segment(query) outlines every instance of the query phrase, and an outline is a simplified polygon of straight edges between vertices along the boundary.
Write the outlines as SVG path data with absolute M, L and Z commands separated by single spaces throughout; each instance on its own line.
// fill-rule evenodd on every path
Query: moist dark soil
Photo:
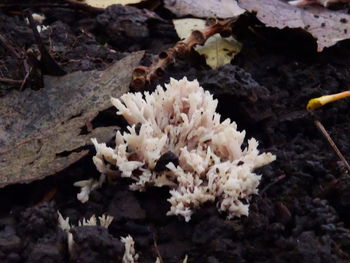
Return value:
M 218 110 L 224 117 L 236 121 L 239 129 L 247 131 L 247 136 L 259 139 L 261 151 L 270 151 L 277 156 L 277 161 L 258 170 L 262 177 L 258 195 L 252 198 L 249 216 L 228 220 L 216 210 L 215 204 L 208 204 L 196 211 L 188 224 L 182 218 L 165 216 L 169 208 L 167 188 L 153 188 L 141 193 L 129 191 L 127 180 L 119 180 L 91 193 L 90 200 L 84 204 L 77 201 L 78 189 L 72 185 L 76 181 L 99 176 L 91 160 L 94 153 L 92 147 L 89 155 L 65 170 L 46 179 L 28 184 L 8 186 L 0 190 L 0 262 L 31 262 L 35 263 L 64 262 L 121 262 L 124 248 L 119 238 L 130 234 L 134 239 L 140 262 L 154 262 L 157 256 L 167 263 L 180 262 L 188 255 L 188 262 L 283 263 L 295 262 L 306 263 L 350 262 L 350 179 L 345 167 L 314 124 L 315 119 L 321 121 L 345 157 L 350 160 L 350 100 L 344 100 L 322 107 L 312 116 L 304 109 L 309 98 L 350 90 L 350 41 L 344 41 L 317 54 L 315 41 L 306 33 L 296 30 L 278 30 L 266 28 L 253 17 L 245 15 L 236 22 L 233 29 L 234 34 L 244 47 L 231 63 L 214 70 L 205 65 L 204 58 L 194 54 L 175 62 L 151 88 L 168 81 L 170 77 L 196 79 L 219 100 Z M 172 14 L 160 6 L 146 11 L 145 6 L 125 7 L 116 5 L 99 12 L 61 6 L 48 6 L 52 1 L 34 8 L 29 0 L 25 4 L 30 11 L 45 14 L 44 25 L 50 27 L 39 34 L 50 54 L 62 69 L 67 72 L 107 68 L 110 64 L 137 50 L 147 50 L 142 64 L 149 65 L 159 52 L 173 45 L 179 40 L 171 22 Z M 0 44 L 0 77 L 23 81 L 30 66 L 23 63 L 23 56 L 29 52 L 38 54 L 38 44 L 24 18 L 24 6 L 14 6 L 0 9 L 0 33 L 15 50 L 16 55 Z M 72 232 L 75 241 L 74 254 L 69 255 L 66 233 L 59 228 L 57 210 L 74 225 L 84 218 L 106 214 L 114 216 L 114 220 L 108 229 L 97 226 L 75 227 Z M 0 95 L 4 96 L 13 89 L 42 89 L 42 69 L 40 65 L 29 76 L 24 86 L 19 82 L 0 82 Z M 126 122 L 115 117 L 114 108 L 100 114 L 94 122 L 95 127 L 113 124 L 125 128 Z

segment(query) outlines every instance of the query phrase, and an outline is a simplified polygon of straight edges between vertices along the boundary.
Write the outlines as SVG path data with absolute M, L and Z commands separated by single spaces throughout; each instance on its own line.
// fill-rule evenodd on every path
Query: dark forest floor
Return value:
M 277 156 L 277 161 L 257 171 L 262 175 L 259 195 L 252 198 L 249 217 L 236 218 L 229 221 L 217 212 L 214 203 L 197 210 L 189 224 L 181 218 L 165 216 L 169 206 L 167 202 L 168 192 L 167 188 L 151 189 L 142 193 L 128 191 L 128 182 L 122 180 L 115 184 L 106 185 L 91 194 L 90 200 L 84 204 L 77 202 L 76 195 L 78 190 L 72 183 L 98 174 L 91 160 L 94 150 L 86 157 L 60 173 L 30 184 L 8 186 L 0 190 L 0 262 L 119 262 L 122 251 L 118 237 L 130 234 L 134 238 L 141 262 L 154 262 L 159 253 L 165 263 L 180 262 L 188 254 L 188 262 L 282 263 L 294 262 L 307 263 L 350 262 L 350 180 L 335 154 L 313 123 L 313 119 L 305 109 L 306 102 L 313 97 L 350 90 L 350 41 L 344 41 L 317 54 L 314 40 L 308 35 L 297 30 L 277 30 L 264 28 L 254 17 L 244 16 L 235 24 L 234 33 L 244 47 L 231 63 L 214 70 L 205 65 L 204 59 L 196 55 L 178 61 L 170 67 L 159 83 L 168 82 L 169 77 L 197 79 L 204 88 L 210 90 L 219 101 L 219 113 L 237 122 L 239 130 L 247 130 L 247 136 L 259 139 L 261 151 L 270 151 Z M 163 20 L 146 20 L 142 24 L 136 18 L 139 14 L 132 7 L 113 7 L 98 15 L 66 8 L 44 8 L 31 10 L 46 14 L 45 24 L 51 27 L 40 35 L 48 45 L 56 61 L 68 72 L 80 70 L 104 69 L 113 62 L 136 50 L 147 50 L 142 63 L 147 65 L 152 57 L 162 50 L 175 44 L 179 40 L 171 22 L 172 15 L 160 6 L 155 11 Z M 315 117 L 322 122 L 346 158 L 350 159 L 350 100 L 342 100 L 318 110 Z M 0 34 L 16 45 L 29 48 L 35 44 L 32 33 L 17 9 L 0 10 Z M 116 217 L 108 230 L 97 227 L 76 227 L 73 233 L 77 244 L 77 256 L 69 259 L 65 234 L 57 227 L 57 209 L 74 224 L 93 215 L 107 214 Z M 0 46 L 0 73 L 8 78 L 23 79 L 19 60 Z M 114 114 L 114 108 L 99 115 L 97 122 L 125 126 Z M 129 21 L 130 32 L 126 32 L 111 23 L 109 17 L 125 17 Z M 16 86 L 0 83 L 0 95 L 5 96 Z M 36 88 L 37 84 L 35 79 L 31 79 L 25 88 Z M 49 201 L 42 200 L 51 190 L 56 192 Z

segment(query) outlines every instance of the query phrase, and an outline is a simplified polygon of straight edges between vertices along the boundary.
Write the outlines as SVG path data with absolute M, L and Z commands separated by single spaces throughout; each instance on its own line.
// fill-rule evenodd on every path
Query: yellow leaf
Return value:
M 209 38 L 203 46 L 198 46 L 194 48 L 199 54 L 204 55 L 206 59 L 206 63 L 212 68 L 216 68 L 220 66 L 224 65 L 228 63 L 233 59 L 235 55 L 239 53 L 241 49 L 241 43 L 240 43 L 232 37 L 226 38 L 222 38 L 219 34 L 215 34 Z M 194 30 L 202 30 L 206 27 L 204 19 L 184 18 L 186 19 L 177 19 L 173 20 L 174 25 L 177 33 L 180 38 L 184 39 L 188 37 Z
M 144 0 L 84 0 L 83 2 L 87 4 L 88 5 L 98 8 L 105 8 L 111 5 L 116 4 L 126 5 L 130 4 L 134 4 L 142 2 Z
M 184 19 L 174 19 L 173 21 L 176 31 L 178 35 L 181 39 L 185 39 L 185 38 L 189 37 L 193 30 L 202 30 L 206 27 L 206 23 L 205 20 L 201 19 L 193 18 L 186 18 Z
M 212 68 L 216 68 L 229 63 L 233 59 L 235 55 L 239 53 L 241 49 L 241 44 L 232 37 L 227 38 L 225 39 L 220 36 L 220 34 L 216 34 L 209 38 L 203 47 L 199 46 L 194 49 L 200 54 L 204 55 L 206 59 L 206 63 Z

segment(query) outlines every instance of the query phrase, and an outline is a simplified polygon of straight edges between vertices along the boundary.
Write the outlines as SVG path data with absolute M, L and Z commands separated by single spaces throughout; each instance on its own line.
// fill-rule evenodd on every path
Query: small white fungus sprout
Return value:
M 102 216 L 98 217 L 100 224 L 100 226 L 105 227 L 103 228 L 108 228 L 109 226 L 112 222 L 114 218 L 113 216 L 103 214 Z
M 39 24 L 36 27 L 36 28 L 39 33 L 48 29 L 50 27 L 48 26 L 42 25 L 43 21 L 46 19 L 45 15 L 41 14 L 39 14 L 33 13 L 32 16 L 33 20 L 37 22 Z M 25 20 L 26 24 L 30 25 L 28 18 L 25 18 Z
M 74 186 L 79 187 L 81 188 L 80 193 L 77 194 L 77 199 L 83 203 L 87 202 L 89 200 L 89 196 L 90 192 L 101 187 L 105 180 L 105 176 L 103 175 L 101 175 L 99 179 L 100 180 L 98 180 L 91 178 L 87 180 L 78 181 L 74 183 Z
M 78 222 L 78 226 L 96 226 L 97 224 L 97 220 L 95 215 L 92 215 L 90 218 L 90 219 L 83 218 L 82 220 Z
M 57 210 L 58 216 L 58 226 L 67 234 L 67 238 L 68 248 L 70 254 L 74 253 L 74 241 L 72 233 L 69 231 L 73 228 L 77 226 L 71 225 L 69 223 L 69 217 L 63 218 L 62 214 L 58 211 Z M 99 221 L 99 224 L 98 223 L 95 215 L 92 215 L 90 219 L 85 219 L 85 218 L 81 221 L 78 222 L 78 226 L 94 226 L 99 225 L 103 227 L 107 229 L 112 222 L 114 218 L 113 216 L 103 214 L 102 216 L 98 217 Z
M 123 263 L 136 263 L 139 257 L 139 256 L 136 252 L 134 247 L 135 245 L 133 238 L 129 235 L 125 237 L 121 237 L 121 241 L 124 245 L 125 249 L 124 254 L 122 260 Z
M 228 218 L 244 215 L 248 215 L 249 200 L 250 196 L 258 192 L 257 187 L 261 177 L 253 172 L 257 168 L 265 165 L 275 160 L 275 156 L 270 153 L 259 154 L 257 147 L 258 143 L 254 138 L 248 140 L 248 148 L 242 149 L 246 131 L 238 132 L 236 123 L 228 119 L 220 122 L 220 114 L 216 112 L 218 101 L 213 99 L 212 95 L 201 87 L 197 81 L 189 81 L 185 78 L 179 81 L 172 79 L 165 89 L 159 85 L 153 93 L 126 93 L 118 99 L 112 98 L 113 105 L 118 109 L 117 114 L 123 116 L 130 125 L 125 133 L 118 131 L 115 138 L 116 148 L 107 147 L 105 143 L 99 143 L 92 138 L 97 154 L 92 158 L 97 168 L 104 176 L 116 175 L 116 168 L 120 171 L 121 177 L 127 177 L 135 180 L 130 189 L 142 191 L 151 186 L 170 186 L 170 207 L 169 215 L 181 215 L 189 222 L 194 209 L 207 201 L 216 202 L 218 209 L 227 213 Z M 91 190 L 85 190 L 86 195 Z

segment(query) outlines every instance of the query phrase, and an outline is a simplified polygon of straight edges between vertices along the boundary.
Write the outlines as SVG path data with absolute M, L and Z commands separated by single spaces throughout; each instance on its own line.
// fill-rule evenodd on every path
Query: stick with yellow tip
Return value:
M 350 97 L 350 91 L 346 91 L 339 93 L 335 94 L 322 96 L 317 98 L 310 99 L 306 107 L 308 111 L 311 111 L 319 108 L 326 104 L 343 98 Z
M 313 116 L 312 111 L 321 107 L 326 104 L 343 98 L 350 97 L 350 91 L 346 91 L 339 93 L 335 94 L 322 96 L 317 98 L 310 99 L 306 107 L 309 112 L 310 112 Z M 324 136 L 327 140 L 330 145 L 336 153 L 347 169 L 349 173 L 350 171 L 350 166 L 349 164 L 337 146 L 320 121 L 316 120 L 314 120 L 314 122 L 316 126 Z

